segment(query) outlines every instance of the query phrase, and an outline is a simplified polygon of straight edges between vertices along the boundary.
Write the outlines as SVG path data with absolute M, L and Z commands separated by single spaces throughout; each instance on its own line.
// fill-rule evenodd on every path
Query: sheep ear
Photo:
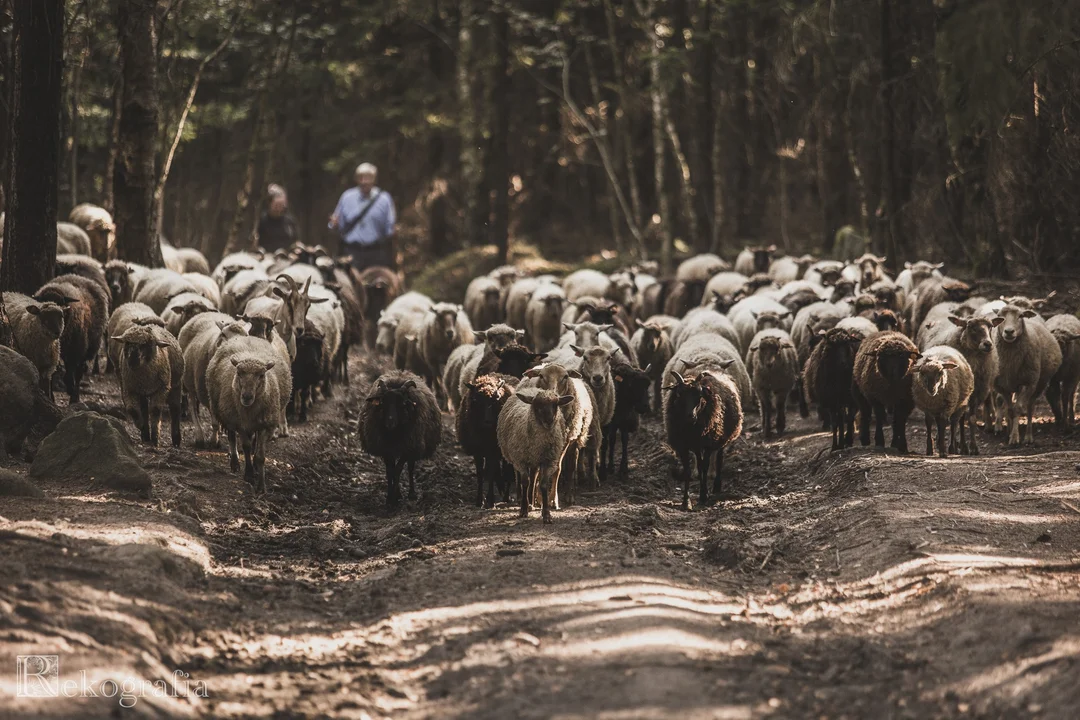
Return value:
M 329 298 L 309 298 L 310 303 L 313 304 L 317 304 L 330 301 L 329 300 Z
M 613 377 L 614 382 L 619 383 L 623 382 L 623 376 L 620 374 L 615 374 Z
M 770 253 L 775 253 L 778 247 L 774 244 L 767 247 L 766 251 Z
M 265 364 L 264 369 L 265 371 L 269 371 L 275 367 L 276 362 L 274 361 L 270 361 Z
M 28 305 L 26 308 L 26 312 L 32 315 L 36 315 L 40 314 L 41 310 L 41 306 L 37 305 Z
M 966 320 L 951 315 L 947 317 L 949 321 L 956 326 L 961 327 L 966 327 Z
M 598 327 L 598 331 L 602 333 L 602 332 L 606 332 L 612 330 L 615 326 L 612 324 L 608 324 L 606 325 L 602 325 Z
M 827 335 L 827 331 L 823 329 L 819 329 L 817 332 L 817 336 L 822 337 L 826 336 Z
M 530 359 L 534 362 L 539 361 L 546 357 L 546 353 L 533 353 Z
M 411 379 L 410 379 L 403 385 L 403 389 L 411 389 L 416 388 L 416 381 Z
M 575 326 L 571 324 L 567 323 L 562 323 L 563 328 L 568 331 L 575 331 Z
M 1033 310 L 1026 310 L 1021 313 L 1022 318 L 1032 318 L 1037 316 L 1037 313 Z
M 524 372 L 524 377 L 529 378 L 535 378 L 540 376 L 541 372 L 539 369 L 534 368 L 530 368 Z
M 887 260 L 887 256 L 881 256 L 876 258 L 877 262 L 881 264 L 885 264 Z
M 289 294 L 280 288 L 281 287 L 274 286 L 272 290 L 274 294 L 283 299 L 287 299 Z
M 909 269 L 909 271 L 912 267 L 912 263 L 908 261 L 905 261 L 904 265 L 905 269 Z
M 579 346 L 575 345 L 570 345 L 571 349 L 573 350 L 576 355 L 580 357 L 584 355 L 585 350 Z
M 575 397 L 572 395 L 566 395 L 558 397 L 557 406 L 565 406 L 569 404 L 575 400 Z
M 518 393 L 514 394 L 518 399 L 527 404 L 532 405 L 535 399 L 535 395 L 525 395 Z
M 574 379 L 584 379 L 582 374 L 579 370 L 573 369 L 571 370 L 567 370 L 567 376 Z
M 942 363 L 942 367 L 947 370 L 951 370 L 955 369 L 960 366 L 956 363 L 951 361 L 947 361 Z
M 938 270 L 942 270 L 944 266 L 944 263 L 937 263 L 932 266 L 933 269 Z
M 474 339 L 478 339 L 481 341 L 486 341 L 486 335 L 487 331 L 481 330 L 475 330 L 474 333 Z
M 641 328 L 645 328 L 645 324 L 639 319 L 635 319 L 635 323 L 636 327 Z
M 239 360 L 235 357 L 231 357 L 230 360 L 233 366 L 237 367 L 239 363 Z
M 170 345 L 170 343 L 166 340 L 157 340 L 156 343 L 157 347 L 162 347 L 162 348 L 171 346 Z
M 117 342 L 124 342 L 122 336 L 111 336 L 110 340 Z
M 997 316 L 990 319 L 991 325 L 994 327 L 996 327 L 1003 323 L 1005 319 L 1001 316 Z
M 515 336 L 517 340 L 522 341 L 525 339 L 526 334 L 524 330 L 518 330 L 515 332 Z

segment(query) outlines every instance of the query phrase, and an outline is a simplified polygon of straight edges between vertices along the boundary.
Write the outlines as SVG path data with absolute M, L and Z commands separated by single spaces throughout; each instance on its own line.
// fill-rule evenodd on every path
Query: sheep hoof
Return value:
M 542 524 L 552 524 L 553 522 L 550 512 L 546 512 L 542 514 Z

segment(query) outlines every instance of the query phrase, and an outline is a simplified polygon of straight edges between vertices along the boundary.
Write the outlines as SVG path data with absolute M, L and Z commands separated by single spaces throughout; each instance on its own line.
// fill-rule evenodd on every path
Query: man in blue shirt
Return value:
M 363 163 L 356 168 L 355 177 L 357 186 L 346 190 L 340 198 L 328 226 L 337 231 L 342 240 L 344 251 L 350 255 L 354 266 L 361 270 L 373 266 L 396 268 L 396 254 L 392 243 L 396 218 L 393 201 L 389 194 L 375 186 L 377 170 L 371 163 Z

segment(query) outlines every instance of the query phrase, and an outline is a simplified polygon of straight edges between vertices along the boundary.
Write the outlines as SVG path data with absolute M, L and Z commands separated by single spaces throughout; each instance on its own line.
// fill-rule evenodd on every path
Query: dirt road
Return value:
M 45 483 L 46 499 L 0 498 L 0 659 L 0 716 L 116 717 L 121 697 L 16 698 L 15 655 L 58 655 L 62 680 L 86 671 L 89 682 L 170 679 L 172 698 L 141 692 L 130 711 L 146 717 L 549 718 L 782 718 L 1077 717 L 1080 706 L 1080 440 L 1040 426 L 1034 449 L 1006 454 L 1000 440 L 986 440 L 983 457 L 940 460 L 853 450 L 834 455 L 812 421 L 797 421 L 794 435 L 765 443 L 752 426 L 725 466 L 726 493 L 714 506 L 687 514 L 678 509 L 672 466 L 655 419 L 632 442 L 630 480 L 609 482 L 543 527 L 537 513 L 522 521 L 513 508 L 475 509 L 471 460 L 457 454 L 449 415 L 437 460 L 421 467 L 421 498 L 395 513 L 385 511 L 381 463 L 361 454 L 351 421 L 365 386 L 357 383 L 316 407 L 312 421 L 270 447 L 267 464 L 271 493 L 255 497 L 241 478 L 229 474 L 224 452 L 140 450 L 155 480 L 155 499 L 142 502 L 82 484 Z M 94 378 L 91 398 L 116 402 L 112 378 Z M 924 448 L 923 429 L 909 430 L 910 447 Z

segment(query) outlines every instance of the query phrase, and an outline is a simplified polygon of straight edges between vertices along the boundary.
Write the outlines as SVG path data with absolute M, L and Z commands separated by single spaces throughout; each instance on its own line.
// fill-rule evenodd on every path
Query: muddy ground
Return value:
M 119 716 L 118 698 L 15 698 L 15 655 L 57 654 L 61 677 L 173 679 L 186 672 L 189 697 L 140 697 L 129 712 L 145 717 L 548 718 L 1074 718 L 1080 710 L 1080 437 L 1053 429 L 1044 410 L 1034 448 L 1007 453 L 1000 439 L 983 439 L 983 457 L 941 460 L 856 449 L 834 454 L 815 421 L 796 419 L 791 435 L 765 443 L 752 416 L 725 466 L 725 494 L 710 508 L 682 513 L 660 424 L 651 418 L 631 445 L 631 477 L 584 494 L 580 506 L 559 511 L 550 527 L 511 508 L 476 509 L 471 461 L 456 451 L 450 415 L 438 457 L 420 468 L 421 497 L 394 513 L 385 510 L 382 463 L 361 453 L 352 422 L 367 382 L 357 382 L 317 405 L 311 421 L 273 444 L 268 454 L 269 493 L 260 497 L 228 469 L 225 452 L 192 451 L 187 422 L 183 449 L 139 449 L 155 481 L 155 497 L 147 502 L 82 484 L 43 483 L 46 499 L 0 498 L 0 716 L 90 718 Z M 115 384 L 109 376 L 92 378 L 90 399 L 115 404 Z M 912 450 L 926 447 L 920 416 L 908 432 Z

